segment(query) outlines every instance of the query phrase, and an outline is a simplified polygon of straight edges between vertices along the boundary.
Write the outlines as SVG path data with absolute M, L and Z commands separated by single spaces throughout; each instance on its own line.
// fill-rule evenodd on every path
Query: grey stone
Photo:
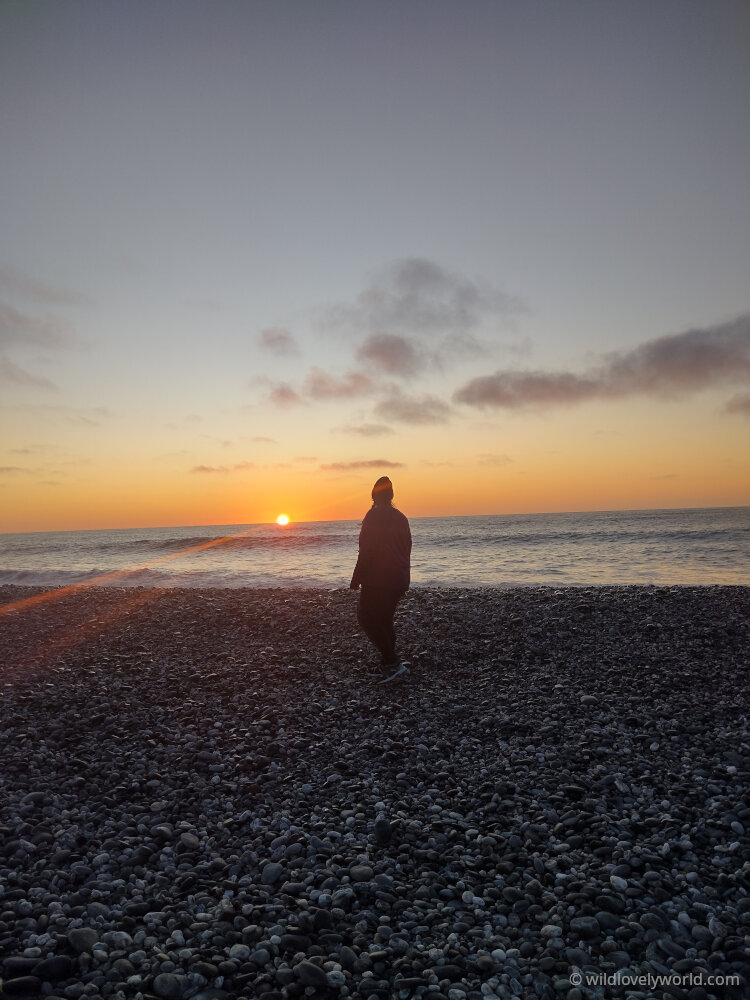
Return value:
M 125 981 L 131 976 L 135 974 L 135 968 L 132 962 L 125 958 L 118 958 L 112 964 L 107 974 L 109 978 Z
M 601 929 L 598 920 L 592 916 L 571 917 L 570 926 L 571 933 L 577 937 L 585 939 L 590 939 L 598 937 L 601 933 Z
M 271 955 L 268 949 L 264 948 L 258 948 L 249 955 L 249 960 L 255 964 L 261 966 L 265 966 L 271 962 Z
M 99 938 L 97 931 L 92 928 L 75 928 L 68 932 L 68 940 L 71 947 L 77 954 L 81 954 L 85 952 L 90 952 L 94 945 L 98 942 Z
M 343 945 L 340 950 L 338 957 L 339 962 L 345 970 L 352 972 L 354 971 L 357 959 L 357 956 L 353 949 L 346 945 Z
M 171 973 L 161 973 L 155 977 L 153 984 L 153 988 L 156 994 L 165 1000 L 179 1000 L 183 995 L 187 983 L 185 977 L 176 975 Z
M 361 864 L 354 864 L 348 871 L 353 882 L 367 882 L 373 879 L 373 870 L 369 865 Z
M 328 979 L 324 970 L 310 961 L 304 960 L 294 966 L 294 971 L 299 980 L 304 986 L 321 987 L 326 987 L 328 984 Z
M 279 862 L 268 862 L 264 867 L 261 874 L 261 884 L 269 886 L 275 885 L 281 878 L 284 872 L 284 868 Z

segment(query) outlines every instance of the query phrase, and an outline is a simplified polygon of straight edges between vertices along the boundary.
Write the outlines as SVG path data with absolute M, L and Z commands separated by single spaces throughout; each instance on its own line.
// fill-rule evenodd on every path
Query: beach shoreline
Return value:
M 684 976 L 666 995 L 694 1000 L 747 995 L 750 924 L 749 587 L 711 585 L 479 588 L 414 588 L 397 610 L 396 629 L 412 674 L 402 685 L 379 687 L 369 675 L 376 658 L 356 626 L 356 594 L 344 590 L 124 588 L 86 587 L 24 604 L 39 588 L 0 587 L 2 793 L 0 809 L 0 971 L 7 995 L 132 998 L 268 996 L 424 997 L 432 1000 L 595 995 L 595 974 Z M 710 986 L 709 976 L 742 977 L 742 985 Z M 632 997 L 663 994 L 635 986 Z

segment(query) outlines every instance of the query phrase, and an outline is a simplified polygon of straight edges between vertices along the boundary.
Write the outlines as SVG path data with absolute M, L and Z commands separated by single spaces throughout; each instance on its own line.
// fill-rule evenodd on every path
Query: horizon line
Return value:
M 356 523 L 361 518 L 339 518 L 341 519 L 290 520 L 288 525 L 281 526 L 275 521 L 224 523 L 144 525 L 92 528 L 61 528 L 0 531 L 0 535 L 81 533 L 109 531 L 151 531 L 206 528 L 241 528 L 274 526 L 281 530 L 287 530 L 294 524 Z M 724 505 L 664 507 L 598 508 L 583 510 L 568 510 L 560 509 L 543 511 L 511 512 L 489 512 L 474 514 L 410 515 L 408 520 L 418 520 L 475 517 L 533 517 L 568 514 L 643 513 L 666 513 L 671 512 L 725 510 L 741 510 L 750 508 L 750 504 L 729 504 Z

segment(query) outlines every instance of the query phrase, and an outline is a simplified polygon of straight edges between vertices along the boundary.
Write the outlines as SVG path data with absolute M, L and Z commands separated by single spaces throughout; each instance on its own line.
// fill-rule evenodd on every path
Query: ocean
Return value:
M 446 587 L 554 585 L 689 585 L 750 583 L 750 507 L 412 518 L 412 586 Z M 0 534 L 0 584 L 53 587 L 83 582 L 123 586 L 192 587 L 272 587 L 347 588 L 357 554 L 358 520 L 299 523 L 114 530 Z

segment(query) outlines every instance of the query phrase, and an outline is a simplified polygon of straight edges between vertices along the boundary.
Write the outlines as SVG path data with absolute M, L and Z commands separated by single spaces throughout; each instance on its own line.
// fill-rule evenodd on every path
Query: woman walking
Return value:
M 382 683 L 388 682 L 408 672 L 408 666 L 401 662 L 396 652 L 396 641 L 393 620 L 397 604 L 410 586 L 410 556 L 412 543 L 409 523 L 405 515 L 392 505 L 394 495 L 391 480 L 387 477 L 380 477 L 375 484 L 371 493 L 373 505 L 364 517 L 359 537 L 359 554 L 350 585 L 351 590 L 360 589 L 357 616 L 360 626 L 381 655 Z

